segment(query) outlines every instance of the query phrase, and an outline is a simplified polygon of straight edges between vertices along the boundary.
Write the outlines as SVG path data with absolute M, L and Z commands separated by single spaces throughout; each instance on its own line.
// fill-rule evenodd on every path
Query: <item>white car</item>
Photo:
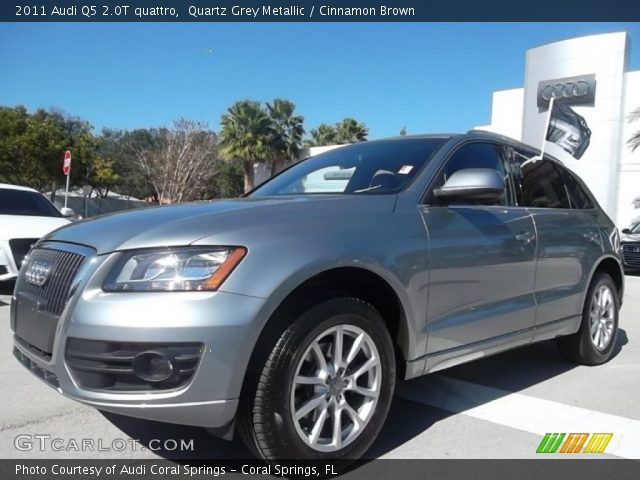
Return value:
M 8 281 L 16 277 L 25 256 L 33 244 L 40 238 L 51 231 L 62 226 L 71 223 L 53 204 L 37 191 L 31 188 L 0 183 L 0 282 Z M 72 209 L 63 209 L 63 214 L 73 215 Z

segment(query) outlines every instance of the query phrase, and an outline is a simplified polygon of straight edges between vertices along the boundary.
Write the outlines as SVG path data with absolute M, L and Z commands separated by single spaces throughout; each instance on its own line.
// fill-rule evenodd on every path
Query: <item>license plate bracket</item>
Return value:
M 59 317 L 43 310 L 44 305 L 44 301 L 34 298 L 23 293 L 18 293 L 15 302 L 15 334 L 23 340 L 40 350 L 46 353 L 52 353 L 55 334 L 58 323 Z

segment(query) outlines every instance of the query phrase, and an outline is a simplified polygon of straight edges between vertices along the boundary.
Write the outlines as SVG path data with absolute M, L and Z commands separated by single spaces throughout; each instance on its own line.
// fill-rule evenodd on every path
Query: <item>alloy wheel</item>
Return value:
M 594 346 L 601 351 L 607 348 L 612 338 L 614 330 L 615 309 L 613 293 L 608 285 L 601 285 L 594 291 L 591 303 L 589 316 L 590 324 L 590 336 Z
M 375 410 L 380 394 L 382 371 L 379 352 L 371 337 L 362 329 L 354 325 L 340 324 L 329 328 L 315 337 L 303 354 L 295 370 L 290 397 L 291 415 L 298 435 L 310 448 L 322 452 L 334 452 L 347 446 L 359 436 L 368 424 Z

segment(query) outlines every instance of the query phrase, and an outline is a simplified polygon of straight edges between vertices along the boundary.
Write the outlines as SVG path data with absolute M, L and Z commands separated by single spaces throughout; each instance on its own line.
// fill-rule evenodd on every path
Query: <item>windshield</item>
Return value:
M 399 192 L 406 187 L 428 161 L 434 152 L 445 142 L 447 138 L 415 138 L 411 139 L 366 142 L 337 148 L 300 162 L 257 188 L 250 196 L 288 195 L 301 194 L 385 194 Z
M 55 207 L 39 193 L 35 192 L 21 190 L 5 189 L 0 189 L 0 215 L 17 215 L 34 216 L 57 217 L 61 217 L 61 215 Z

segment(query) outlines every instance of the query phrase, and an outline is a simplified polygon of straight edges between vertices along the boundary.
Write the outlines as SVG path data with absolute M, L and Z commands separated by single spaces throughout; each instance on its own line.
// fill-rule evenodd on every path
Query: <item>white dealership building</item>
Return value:
M 640 130 L 640 120 L 630 124 L 626 119 L 632 110 L 640 107 L 640 71 L 628 71 L 630 41 L 625 31 L 569 39 L 540 46 L 527 51 L 523 87 L 492 92 L 491 125 L 476 127 L 512 137 L 534 146 L 540 146 L 545 132 L 549 96 L 560 98 L 585 119 L 591 132 L 590 144 L 582 157 L 577 161 L 555 144 L 546 142 L 546 151 L 560 159 L 582 177 L 596 196 L 600 204 L 622 229 L 640 216 L 640 209 L 634 208 L 640 201 L 640 148 L 632 153 L 627 143 L 633 132 Z

